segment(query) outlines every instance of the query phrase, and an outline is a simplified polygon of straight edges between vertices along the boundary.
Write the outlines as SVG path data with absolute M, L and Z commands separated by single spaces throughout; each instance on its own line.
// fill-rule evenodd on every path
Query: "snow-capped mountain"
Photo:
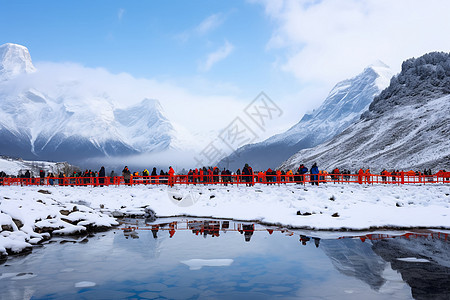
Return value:
M 29 159 L 66 160 L 77 162 L 87 158 L 95 157 L 138 154 L 168 149 L 176 135 L 172 125 L 166 117 L 158 100 L 145 99 L 135 106 L 120 109 L 115 103 L 114 97 L 103 91 L 93 90 L 81 92 L 80 81 L 62 81 L 53 83 L 52 87 L 33 84 L 40 75 L 32 63 L 27 48 L 19 45 L 5 44 L 0 47 L 0 118 L 0 150 L 1 154 Z
M 366 68 L 362 73 L 353 78 L 342 81 L 335 85 L 321 106 L 311 114 L 305 114 L 299 122 L 284 133 L 275 135 L 260 143 L 246 145 L 238 149 L 230 156 L 222 160 L 219 164 L 235 169 L 248 162 L 254 169 L 259 170 L 277 166 L 296 152 L 302 149 L 315 146 L 331 138 L 342 131 L 360 117 L 363 112 L 367 110 L 374 97 L 380 93 L 389 83 L 392 73 L 388 66 L 380 62 Z
M 31 61 L 31 58 L 27 48 L 23 46 L 9 43 L 0 46 L 0 81 L 9 79 L 21 74 L 35 72 L 36 70 Z
M 291 157 L 279 167 L 283 169 L 296 169 L 300 163 L 310 165 L 316 162 L 320 168 L 329 170 L 336 167 L 349 169 L 354 171 L 360 168 L 370 168 L 375 171 L 380 171 L 384 168 L 389 169 L 419 169 L 427 168 L 435 169 L 450 169 L 450 53 L 433 52 L 416 59 L 412 58 L 403 63 L 401 73 L 391 79 L 390 85 L 370 104 L 369 110 L 362 115 L 360 119 L 331 140 L 316 147 L 302 150 Z

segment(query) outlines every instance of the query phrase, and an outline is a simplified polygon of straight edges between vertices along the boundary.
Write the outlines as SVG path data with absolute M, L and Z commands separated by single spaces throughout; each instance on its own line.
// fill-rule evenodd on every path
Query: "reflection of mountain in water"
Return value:
M 332 240 L 322 240 L 320 246 L 324 251 L 327 256 L 331 259 L 332 263 L 338 271 L 348 276 L 356 277 L 369 285 L 373 289 L 378 291 L 385 282 L 385 280 L 382 275 L 387 263 L 372 251 L 371 243 L 363 242 L 359 239 L 346 239 Z
M 415 299 L 450 299 L 450 241 L 441 239 L 431 239 L 431 237 L 418 237 L 411 239 L 398 238 L 392 239 L 386 239 L 374 242 L 372 249 L 377 254 L 385 260 L 391 263 L 391 268 L 401 273 L 403 280 L 406 281 L 412 290 L 412 294 Z M 420 258 L 429 260 L 429 262 L 402 261 L 397 258 Z

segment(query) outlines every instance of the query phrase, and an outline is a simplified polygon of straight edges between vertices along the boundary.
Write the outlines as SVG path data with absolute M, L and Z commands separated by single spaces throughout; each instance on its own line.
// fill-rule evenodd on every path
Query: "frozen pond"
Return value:
M 72 238 L 55 238 L 40 247 L 34 248 L 31 255 L 12 257 L 0 264 L 0 299 L 250 299 L 413 299 L 450 299 L 450 239 L 449 234 L 437 231 L 368 233 L 312 232 L 292 230 L 232 221 L 172 218 L 146 223 L 142 220 L 133 220 L 115 229 L 88 237 Z

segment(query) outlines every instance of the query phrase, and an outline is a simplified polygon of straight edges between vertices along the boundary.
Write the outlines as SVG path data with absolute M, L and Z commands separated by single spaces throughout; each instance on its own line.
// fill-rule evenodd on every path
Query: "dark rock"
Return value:
M 313 214 L 308 212 L 302 213 L 300 212 L 302 211 L 297 211 L 297 215 L 308 216 Z
M 75 244 L 76 242 L 77 241 L 69 240 L 64 240 L 60 241 L 60 244 L 72 243 Z
M 46 194 L 50 194 L 52 193 L 47 190 L 38 190 L 39 193 Z
M 65 218 L 61 218 L 61 220 L 65 222 L 73 225 L 78 225 L 76 224 L 80 221 L 79 220 L 73 221 L 70 220 Z
M 337 212 L 333 214 L 332 213 L 332 217 L 339 217 L 340 216 Z
M 10 225 L 1 225 L 1 231 L 11 231 L 11 232 L 13 231 L 13 227 Z
M 60 213 L 65 216 L 68 216 L 70 213 L 70 211 L 68 210 L 60 210 Z
M 12 218 L 14 219 L 12 219 L 13 221 L 19 229 L 24 226 L 23 225 L 23 224 L 20 220 Z

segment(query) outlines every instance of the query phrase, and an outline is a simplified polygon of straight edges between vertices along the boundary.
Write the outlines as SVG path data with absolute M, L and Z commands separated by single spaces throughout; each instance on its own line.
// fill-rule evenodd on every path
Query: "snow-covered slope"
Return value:
M 375 98 L 368 111 L 364 113 L 358 121 L 328 142 L 313 148 L 301 150 L 286 161 L 281 165 L 282 169 L 298 168 L 299 163 L 311 164 L 317 162 L 320 168 L 327 169 L 338 167 L 354 170 L 365 166 L 380 172 L 383 168 L 390 169 L 415 169 L 419 168 L 450 169 L 450 95 L 450 53 L 430 53 L 416 59 L 409 59 L 403 63 L 401 73 L 392 79 L 389 87 L 384 90 L 379 96 Z
M 124 109 L 118 109 L 114 111 L 115 120 L 120 124 L 118 127 L 121 136 L 126 137 L 128 144 L 142 152 L 148 152 L 167 149 L 171 144 L 174 135 L 175 135 L 173 126 L 168 119 L 164 116 L 162 107 L 158 100 L 150 99 L 145 99 L 137 105 Z
M 47 173 L 51 172 L 56 175 L 62 172 L 69 174 L 80 169 L 77 167 L 69 164 L 65 162 L 58 162 L 36 161 L 30 161 L 9 157 L 4 156 L 0 156 L 0 172 L 4 172 L 5 174 L 10 175 L 16 176 L 25 174 L 26 170 L 30 171 L 32 176 L 39 177 L 39 171 L 43 170 Z
M 0 47 L 0 154 L 22 157 L 26 159 L 63 160 L 78 162 L 86 158 L 144 153 L 155 151 L 162 151 L 169 148 L 176 134 L 169 120 L 165 117 L 160 103 L 156 100 L 145 99 L 134 107 L 118 108 L 112 96 L 103 91 L 93 90 L 85 91 L 76 80 L 63 80 L 45 85 L 35 85 L 34 82 L 39 82 L 40 72 L 34 68 L 27 48 L 19 45 L 5 44 Z
M 342 131 L 360 117 L 361 113 L 367 110 L 374 97 L 380 93 L 389 83 L 389 80 L 393 75 L 390 69 L 384 64 L 380 62 L 368 67 L 360 74 L 353 78 L 339 82 L 330 92 L 328 96 L 320 107 L 311 114 L 304 115 L 300 122 L 295 125 L 285 132 L 271 137 L 262 142 L 254 144 L 246 145 L 238 149 L 229 157 L 222 160 L 220 165 L 226 165 L 231 160 L 230 168 L 235 169 L 244 165 L 242 164 L 249 163 L 255 169 L 266 169 L 269 167 L 275 167 L 301 149 L 312 147 L 321 143 L 331 138 Z

